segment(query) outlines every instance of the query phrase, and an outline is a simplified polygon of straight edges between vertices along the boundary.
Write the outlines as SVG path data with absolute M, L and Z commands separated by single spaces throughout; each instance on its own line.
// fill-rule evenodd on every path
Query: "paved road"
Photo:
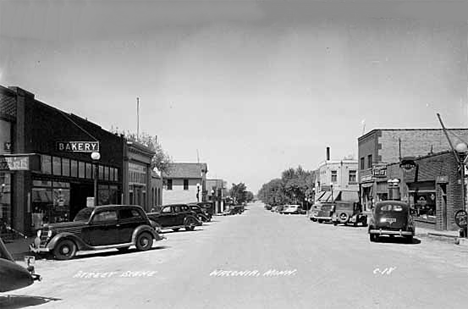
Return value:
M 36 267 L 44 277 L 43 281 L 13 293 L 9 302 L 0 299 L 0 304 L 10 304 L 12 308 L 84 308 L 319 308 L 468 308 L 468 248 L 440 241 L 423 238 L 417 239 L 413 245 L 400 242 L 369 243 L 365 228 L 338 226 L 314 223 L 301 216 L 275 214 L 263 209 L 261 204 L 253 204 L 244 214 L 226 217 L 215 217 L 214 221 L 192 232 L 165 233 L 169 240 L 157 243 L 158 247 L 146 252 L 133 251 L 123 254 L 112 251 L 96 254 L 87 254 L 70 261 L 38 261 Z

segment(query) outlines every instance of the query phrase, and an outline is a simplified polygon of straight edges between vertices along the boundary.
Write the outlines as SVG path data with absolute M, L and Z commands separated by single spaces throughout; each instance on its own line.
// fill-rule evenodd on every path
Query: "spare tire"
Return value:
M 349 218 L 349 215 L 346 213 L 341 213 L 339 216 L 340 220 L 343 222 L 348 222 Z

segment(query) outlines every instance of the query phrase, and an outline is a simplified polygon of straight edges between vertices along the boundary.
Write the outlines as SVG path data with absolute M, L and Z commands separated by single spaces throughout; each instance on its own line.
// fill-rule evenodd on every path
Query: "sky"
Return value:
M 357 138 L 375 128 L 441 128 L 436 113 L 440 113 L 446 127 L 468 127 L 468 48 L 468 2 L 379 0 L 370 1 L 231 1 L 225 0 L 193 1 L 109 1 L 46 1 L 0 0 L 0 85 L 20 87 L 35 94 L 38 100 L 96 123 L 105 129 L 136 132 L 138 119 L 140 132 L 157 135 L 159 141 L 175 162 L 207 162 L 209 171 L 207 177 L 225 179 L 229 184 L 242 182 L 255 194 L 265 182 L 281 176 L 283 170 L 299 166 L 313 171 L 325 159 L 326 147 L 331 147 L 331 159 L 339 160 L 347 156 L 357 157 Z M 139 118 L 136 112 L 139 97 Z

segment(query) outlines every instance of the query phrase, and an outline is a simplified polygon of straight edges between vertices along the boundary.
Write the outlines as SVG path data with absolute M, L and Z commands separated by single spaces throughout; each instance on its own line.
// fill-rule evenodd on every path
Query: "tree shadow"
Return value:
M 0 308 L 7 309 L 14 309 L 40 305 L 51 302 L 55 301 L 59 301 L 63 300 L 58 298 L 42 297 L 38 296 L 20 295 L 0 295 Z

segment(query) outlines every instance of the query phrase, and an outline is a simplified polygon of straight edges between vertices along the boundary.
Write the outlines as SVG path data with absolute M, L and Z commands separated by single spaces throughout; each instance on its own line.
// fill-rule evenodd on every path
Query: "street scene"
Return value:
M 454 308 L 464 308 L 465 283 L 468 273 L 468 247 L 417 235 L 413 244 L 396 241 L 387 241 L 375 244 L 369 242 L 365 228 L 314 224 L 304 215 L 283 215 L 265 210 L 261 202 L 248 204 L 245 213 L 233 217 L 215 216 L 211 222 L 190 232 L 166 232 L 167 240 L 155 244 L 152 249 L 141 253 L 132 248 L 124 254 L 114 250 L 82 254 L 70 261 L 37 260 L 36 265 L 44 279 L 39 283 L 10 294 L 12 308 L 28 307 L 35 308 L 217 308 Z
M 92 0 L 0 0 L 0 308 L 467 308 L 468 262 L 468 1 L 404 0 L 340 1 L 130 0 L 114 1 Z

